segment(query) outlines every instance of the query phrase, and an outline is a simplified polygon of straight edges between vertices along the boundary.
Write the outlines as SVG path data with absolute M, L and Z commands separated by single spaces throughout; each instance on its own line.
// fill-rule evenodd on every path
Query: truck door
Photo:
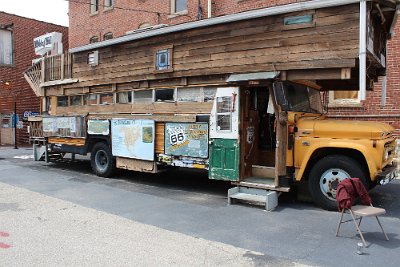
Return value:
M 239 99 L 239 88 L 235 87 L 229 87 L 225 88 L 218 88 L 216 94 L 210 118 L 210 147 L 209 178 L 219 180 L 239 181 L 239 134 L 238 129 L 239 121 L 238 117 Z

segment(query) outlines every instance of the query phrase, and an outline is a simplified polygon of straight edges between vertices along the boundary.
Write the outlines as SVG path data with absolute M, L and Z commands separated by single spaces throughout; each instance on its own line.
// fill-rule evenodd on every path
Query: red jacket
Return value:
M 363 184 L 359 178 L 349 178 L 340 182 L 337 188 L 336 197 L 338 204 L 339 211 L 342 211 L 343 208 L 350 209 L 353 204 L 356 200 L 359 197 L 364 205 L 371 205 L 371 199 L 366 189 Z

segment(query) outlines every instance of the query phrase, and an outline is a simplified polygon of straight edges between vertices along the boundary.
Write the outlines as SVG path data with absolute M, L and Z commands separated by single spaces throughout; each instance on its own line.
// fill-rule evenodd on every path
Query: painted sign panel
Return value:
M 208 158 L 208 123 L 166 123 L 165 128 L 165 154 L 170 155 L 183 156 L 203 158 Z
M 54 132 L 58 130 L 59 129 L 69 129 L 71 133 L 72 132 L 76 132 L 76 118 L 74 117 L 44 117 L 42 123 L 44 132 Z
M 56 119 L 57 129 L 70 129 L 71 132 L 75 132 L 76 130 L 76 118 L 74 117 L 59 117 Z
M 52 117 L 43 117 L 42 122 L 42 127 L 44 132 L 55 132 L 57 131 L 57 127 L 56 118 Z
M 111 122 L 112 144 L 112 151 L 114 156 L 116 156 L 146 160 L 154 161 L 154 139 L 155 125 L 154 121 L 150 120 L 140 120 L 118 119 L 113 119 Z
M 103 135 L 108 135 L 109 133 L 109 128 L 110 124 L 108 120 L 88 120 L 88 134 Z

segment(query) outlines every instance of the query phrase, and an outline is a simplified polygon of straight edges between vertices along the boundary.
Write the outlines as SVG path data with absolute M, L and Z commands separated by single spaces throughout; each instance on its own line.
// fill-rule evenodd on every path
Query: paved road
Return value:
M 387 208 L 387 215 L 381 219 L 391 241 L 385 241 L 375 221 L 365 220 L 362 226 L 366 231 L 365 238 L 372 243 L 364 255 L 356 255 L 356 247 L 359 240 L 351 224 L 344 225 L 342 232 L 343 237 L 334 237 L 338 213 L 323 211 L 308 203 L 300 203 L 287 194 L 280 202 L 278 209 L 273 212 L 265 212 L 259 207 L 240 205 L 227 206 L 226 194 L 229 184 L 208 180 L 205 176 L 195 172 L 177 172 L 149 175 L 130 172 L 119 172 L 115 179 L 104 179 L 92 175 L 89 162 L 84 160 L 72 163 L 55 163 L 33 162 L 29 157 L 32 149 L 18 149 L 0 148 L 0 243 L 12 247 L 0 249 L 0 265 L 14 266 L 31 265 L 63 266 L 68 265 L 186 265 L 227 265 L 250 266 L 278 265 L 357 266 L 397 266 L 400 259 L 399 217 L 400 213 L 400 181 L 375 189 L 371 192 L 375 205 Z

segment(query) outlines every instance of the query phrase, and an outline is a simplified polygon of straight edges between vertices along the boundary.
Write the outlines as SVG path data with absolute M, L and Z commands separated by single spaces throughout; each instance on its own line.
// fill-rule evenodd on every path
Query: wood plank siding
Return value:
M 294 70 L 336 68 L 352 68 L 356 66 L 356 60 L 358 56 L 359 16 L 359 6 L 356 4 L 344 6 L 306 11 L 243 21 L 169 34 L 107 47 L 99 48 L 99 66 L 92 67 L 87 64 L 87 52 L 75 53 L 73 59 L 73 77 L 79 80 L 79 83 L 63 87 L 89 87 L 97 85 L 127 83 L 127 82 L 207 75 L 282 70 Z M 173 60 L 172 61 L 173 71 L 167 72 L 159 72 L 155 70 L 155 53 L 157 49 L 172 45 Z M 302 25 L 283 25 L 284 17 L 302 15 L 313 14 L 313 22 Z

